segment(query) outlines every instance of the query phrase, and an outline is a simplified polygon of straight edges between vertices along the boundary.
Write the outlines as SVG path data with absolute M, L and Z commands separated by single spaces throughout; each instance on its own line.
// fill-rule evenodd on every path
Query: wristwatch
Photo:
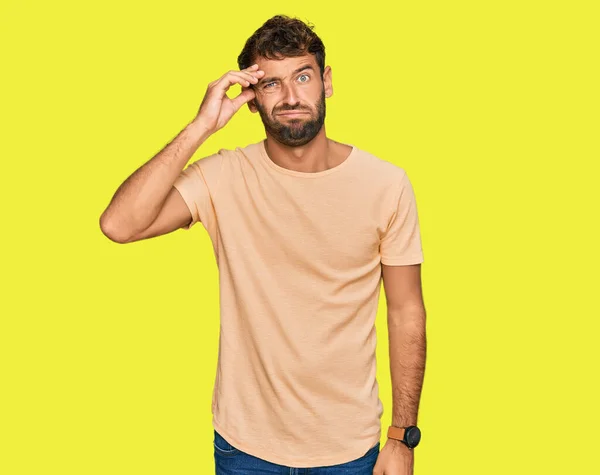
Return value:
M 416 426 L 399 427 L 391 426 L 388 428 L 387 437 L 390 438 L 399 440 L 403 443 L 410 449 L 412 449 L 418 445 L 420 441 L 421 437 L 421 433 L 420 429 Z

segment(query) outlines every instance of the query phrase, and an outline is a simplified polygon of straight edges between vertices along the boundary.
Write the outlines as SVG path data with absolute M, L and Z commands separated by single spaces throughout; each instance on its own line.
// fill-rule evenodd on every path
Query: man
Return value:
M 229 72 L 209 85 L 197 115 L 170 144 L 134 173 L 121 185 L 99 221 L 103 233 L 117 243 L 127 243 L 161 235 L 202 222 L 210 236 L 219 269 L 221 328 L 217 371 L 213 394 L 214 455 L 217 474 L 276 473 L 412 475 L 414 447 L 421 437 L 416 422 L 425 364 L 425 313 L 421 290 L 420 264 L 423 260 L 414 191 L 404 170 L 353 146 L 332 141 L 325 134 L 325 102 L 333 93 L 331 67 L 325 67 L 323 43 L 306 23 L 282 15 L 269 19 L 250 37 L 238 59 L 239 70 Z M 223 149 L 185 166 L 196 150 L 210 135 L 221 129 L 244 104 L 261 116 L 267 139 L 241 148 Z M 382 404 L 377 393 L 375 320 L 382 278 L 387 302 L 393 407 L 386 445 L 380 450 Z M 225 94 L 236 83 L 243 91 L 232 100 Z

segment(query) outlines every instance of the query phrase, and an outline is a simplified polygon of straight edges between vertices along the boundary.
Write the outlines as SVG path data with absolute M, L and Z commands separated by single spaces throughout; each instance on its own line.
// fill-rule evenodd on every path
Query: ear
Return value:
M 251 100 L 247 102 L 247 105 L 249 109 L 252 113 L 256 113 L 257 111 L 256 105 L 255 103 L 255 99 L 251 99 Z
M 332 73 L 331 68 L 332 67 L 328 66 L 324 69 L 323 78 L 325 97 L 327 98 L 331 97 L 333 93 L 332 80 Z

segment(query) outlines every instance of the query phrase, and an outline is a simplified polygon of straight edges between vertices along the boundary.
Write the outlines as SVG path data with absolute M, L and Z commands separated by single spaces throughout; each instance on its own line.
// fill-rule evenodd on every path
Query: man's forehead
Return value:
M 257 58 L 256 62 L 259 66 L 259 69 L 265 71 L 265 76 L 269 76 L 273 75 L 276 76 L 288 74 L 304 66 L 309 65 L 313 67 L 316 71 L 318 68 L 314 55 L 310 54 L 304 56 L 294 57 L 287 57 L 280 60 L 262 58 L 262 57 Z

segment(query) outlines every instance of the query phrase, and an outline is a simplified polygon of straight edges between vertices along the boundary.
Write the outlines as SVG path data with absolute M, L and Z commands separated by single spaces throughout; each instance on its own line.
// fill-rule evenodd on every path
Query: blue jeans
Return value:
M 338 465 L 309 468 L 294 468 L 269 462 L 246 453 L 234 447 L 228 442 L 215 430 L 214 435 L 214 452 L 216 475 L 324 475 L 372 475 L 374 466 L 379 454 L 380 446 L 379 442 L 358 459 Z

